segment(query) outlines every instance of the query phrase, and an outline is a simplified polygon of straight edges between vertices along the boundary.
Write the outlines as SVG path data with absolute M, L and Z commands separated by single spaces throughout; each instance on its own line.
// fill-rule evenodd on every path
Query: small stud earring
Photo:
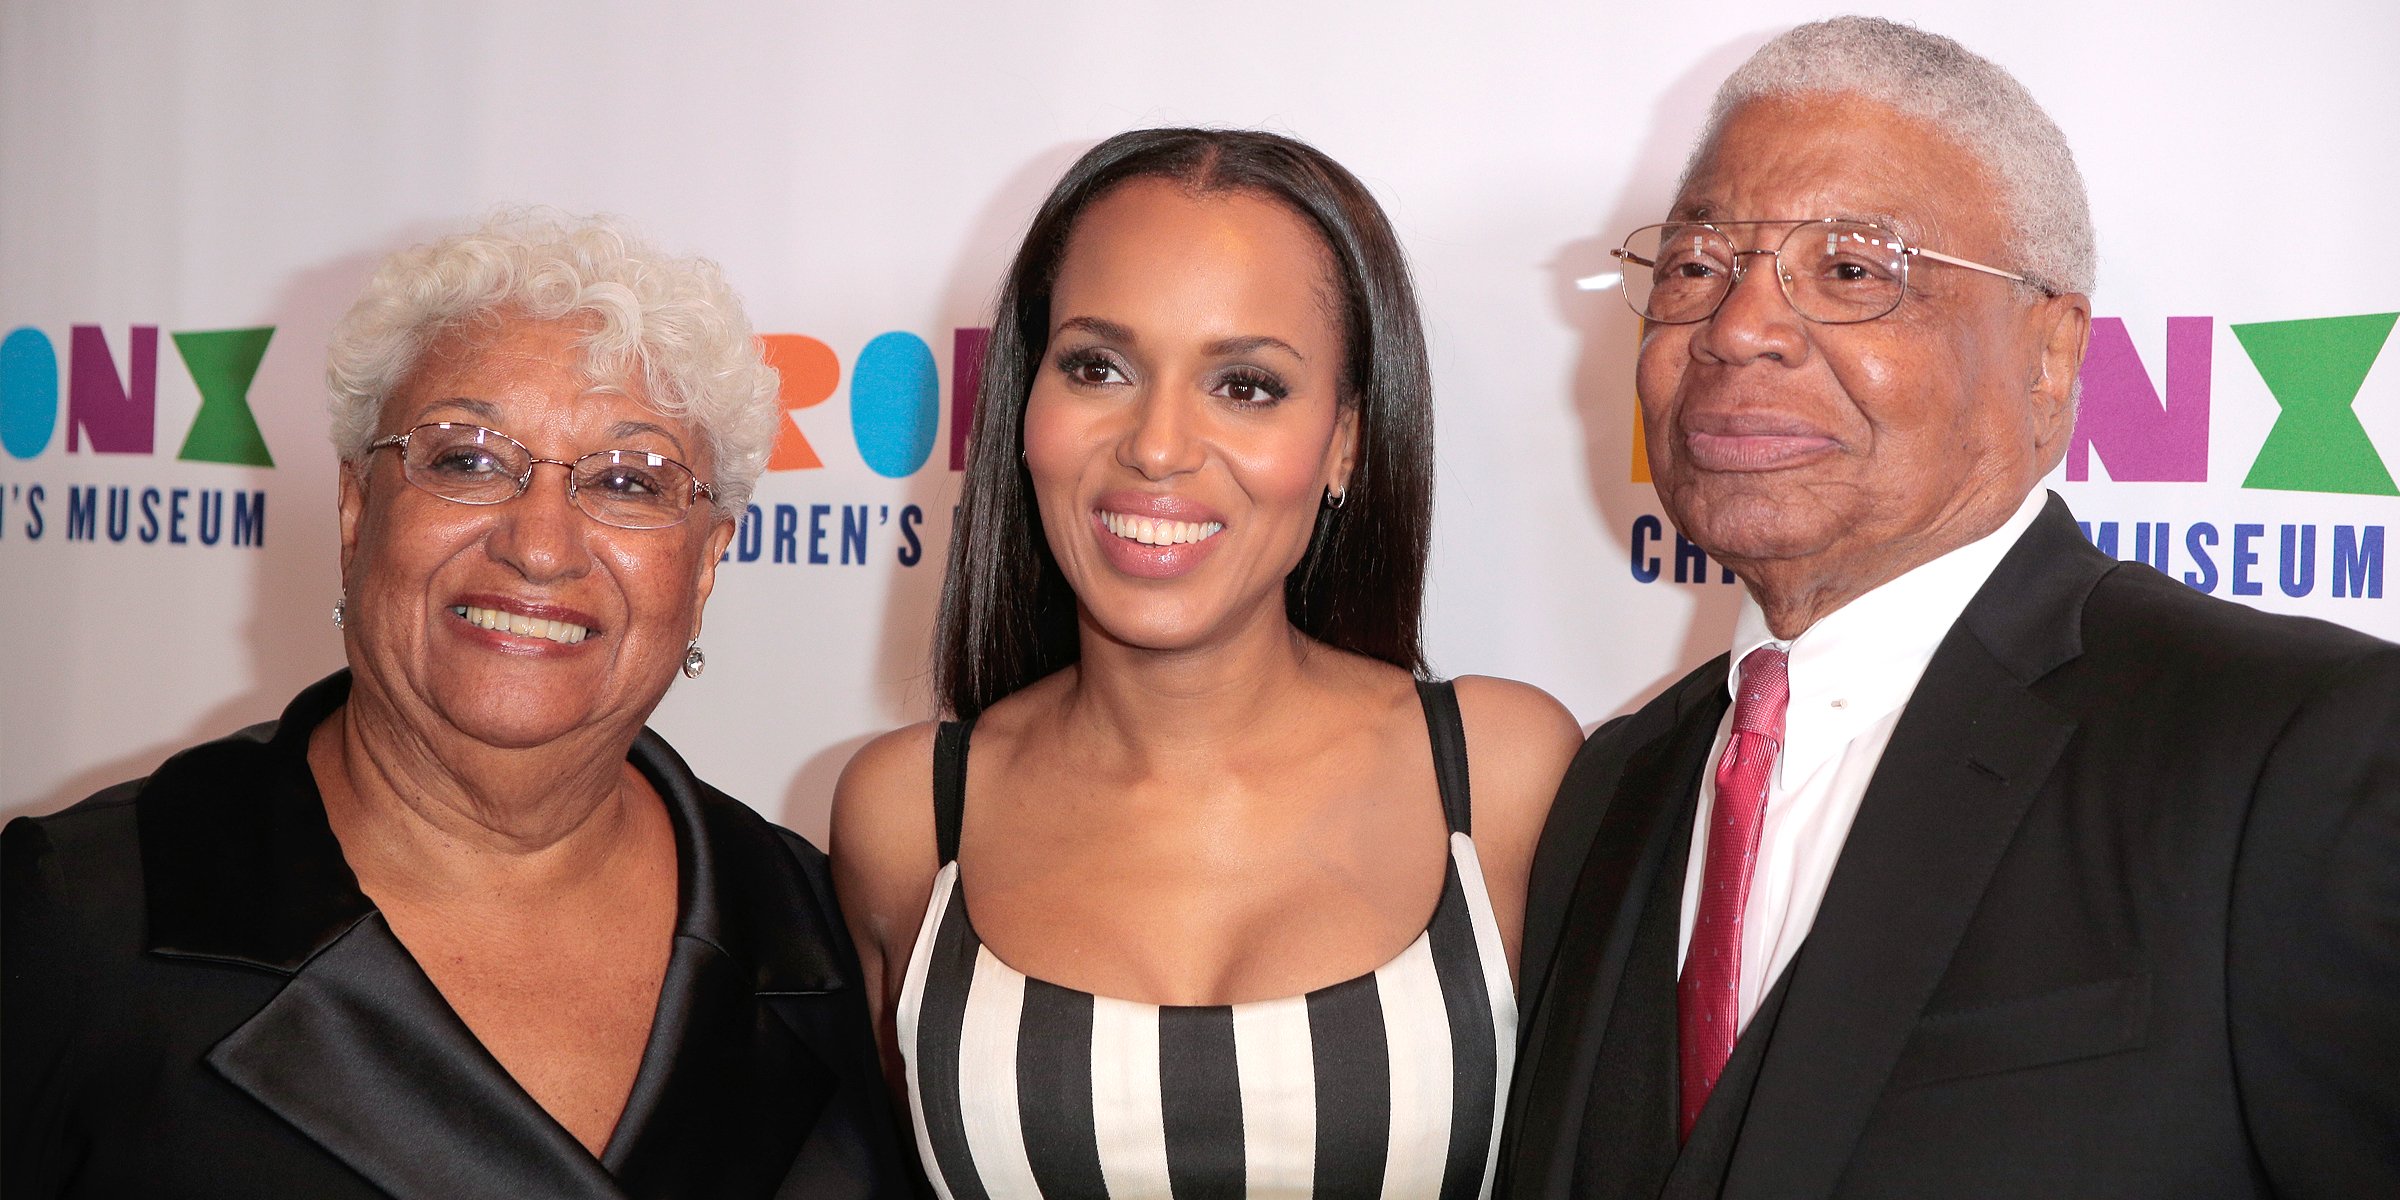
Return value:
M 696 637 L 688 644 L 681 669 L 685 678 L 698 679 L 704 672 L 706 660 Z
M 1328 488 L 1325 497 L 1325 506 L 1329 509 L 1339 511 L 1346 505 L 1347 497 L 1346 488 Z
M 346 592 L 337 593 L 337 600 L 331 611 L 332 622 L 338 630 L 344 628 L 346 615 Z

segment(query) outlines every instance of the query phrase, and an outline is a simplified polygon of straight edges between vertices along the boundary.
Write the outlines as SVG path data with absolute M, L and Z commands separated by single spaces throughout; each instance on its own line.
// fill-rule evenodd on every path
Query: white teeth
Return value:
M 1220 522 L 1188 522 L 1150 518 L 1104 511 L 1100 514 L 1104 527 L 1116 536 L 1148 545 L 1175 545 L 1201 542 L 1222 530 L 1223 526 Z
M 466 605 L 458 605 L 451 608 L 452 612 L 476 627 L 521 636 L 536 637 L 562 644 L 576 644 L 590 636 L 587 627 L 563 621 L 533 617 Z

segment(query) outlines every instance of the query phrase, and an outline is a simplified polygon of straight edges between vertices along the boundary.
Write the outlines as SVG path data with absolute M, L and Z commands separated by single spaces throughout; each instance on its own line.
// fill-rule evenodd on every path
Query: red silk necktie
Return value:
M 1678 1022 L 1681 1095 L 1679 1135 L 1687 1139 L 1731 1052 L 1738 1032 L 1743 917 L 1754 872 L 1770 777 L 1782 744 L 1789 691 L 1786 653 L 1770 645 L 1754 650 L 1743 659 L 1730 733 L 1715 774 L 1715 791 L 1696 917 L 1678 987 Z

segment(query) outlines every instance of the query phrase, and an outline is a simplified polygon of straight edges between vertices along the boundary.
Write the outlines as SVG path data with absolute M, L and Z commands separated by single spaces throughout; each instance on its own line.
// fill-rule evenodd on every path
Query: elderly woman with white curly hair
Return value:
M 150 776 L 6 830 L 5 1189 L 10 1196 L 864 1196 L 905 1191 L 855 963 L 819 851 L 705 784 L 644 723 L 678 673 L 699 675 L 702 615 L 717 565 L 773 440 L 775 379 L 713 263 L 655 255 L 606 222 L 518 216 L 390 258 L 337 329 L 330 355 L 344 594 L 334 608 L 350 668 L 303 691 L 276 721 L 176 755 Z

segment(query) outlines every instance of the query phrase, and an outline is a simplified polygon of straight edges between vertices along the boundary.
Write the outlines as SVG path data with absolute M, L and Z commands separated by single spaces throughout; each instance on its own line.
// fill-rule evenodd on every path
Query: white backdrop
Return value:
M 654 722 L 713 781 L 814 838 L 840 764 L 872 732 L 929 715 L 924 652 L 957 476 L 949 467 L 953 330 L 980 325 L 999 271 L 1037 200 L 1076 153 L 1116 130 L 1165 123 L 1268 127 L 1312 140 L 1359 173 L 1389 208 L 1415 261 L 1435 345 L 1441 473 L 1428 635 L 1438 670 L 1513 675 L 1551 689 L 1588 723 L 1626 709 L 1725 645 L 1735 591 L 1716 574 L 1677 583 L 1673 548 L 1646 541 L 1657 502 L 1635 475 L 1629 370 L 1635 323 L 1616 296 L 1573 291 L 1626 229 L 1656 218 L 1716 80 L 1775 31 L 1833 10 L 1802 2 L 1341 5 L 1249 0 L 1170 6 L 1064 0 L 1019 5 L 490 3 L 185 5 L 7 0 L 0 8 L 0 707 L 0 814 L 49 810 L 152 767 L 173 749 L 273 715 L 296 689 L 337 665 L 332 474 L 320 385 L 324 336 L 379 256 L 514 201 L 623 213 L 663 244 L 723 261 L 762 331 L 817 338 L 840 367 L 831 395 L 792 417 L 823 466 L 768 475 L 758 561 L 728 563 L 707 619 L 708 675 L 671 693 Z M 2063 125 L 2091 183 L 2103 258 L 2096 313 L 2123 322 L 2087 378 L 2088 480 L 2058 483 L 2100 537 L 2219 594 L 2400 637 L 2400 356 L 2379 337 L 2400 301 L 2390 236 L 2400 205 L 2400 9 L 2387 0 L 1898 2 L 1881 11 L 1957 37 L 2016 72 Z M 912 424 L 925 396 L 891 377 L 852 393 L 860 351 L 889 332 L 931 347 L 938 426 Z M 910 459 L 909 430 L 933 435 L 922 469 L 882 475 Z M 774 561 L 777 506 L 789 506 L 790 562 Z M 237 378 L 259 336 L 269 337 L 246 393 Z M 924 556 L 902 565 L 910 504 Z M 241 435 L 245 403 L 272 466 Z M 272 335 L 176 337 L 271 326 Z

